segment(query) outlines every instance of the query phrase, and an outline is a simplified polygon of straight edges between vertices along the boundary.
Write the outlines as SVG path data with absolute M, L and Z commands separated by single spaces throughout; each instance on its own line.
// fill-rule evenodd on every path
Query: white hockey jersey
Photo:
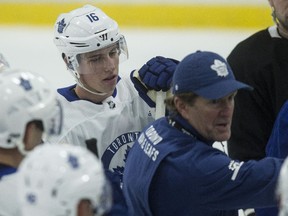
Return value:
M 104 167 L 120 174 L 124 172 L 124 166 L 128 152 L 132 145 L 139 135 L 143 127 L 154 120 L 155 112 L 155 108 L 151 108 L 139 95 L 130 79 L 127 77 L 119 79 L 114 93 L 100 104 L 96 104 L 86 100 L 80 100 L 72 90 L 76 85 L 57 90 L 60 94 L 60 100 L 63 106 L 64 117 L 63 128 L 63 132 L 61 138 L 56 142 L 65 143 L 70 143 L 87 147 L 95 153 L 102 160 Z

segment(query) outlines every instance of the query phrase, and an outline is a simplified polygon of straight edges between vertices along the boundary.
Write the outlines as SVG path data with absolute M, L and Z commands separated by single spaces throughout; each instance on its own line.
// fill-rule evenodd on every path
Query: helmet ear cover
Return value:
M 72 62 L 69 62 L 67 66 L 69 70 L 74 70 L 74 68 Z

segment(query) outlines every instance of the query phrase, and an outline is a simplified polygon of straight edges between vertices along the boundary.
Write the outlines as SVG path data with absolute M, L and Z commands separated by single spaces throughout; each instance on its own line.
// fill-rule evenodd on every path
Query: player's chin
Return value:
M 105 89 L 105 92 L 111 92 L 112 91 L 113 92 L 116 87 L 117 82 L 113 83 L 106 83 L 102 85 L 102 90 L 104 91 Z
M 215 141 L 221 141 L 219 142 L 223 141 L 227 141 L 230 137 L 231 135 L 231 131 L 230 129 L 228 130 L 229 129 L 225 130 L 217 131 L 215 135 Z
M 102 92 L 105 92 L 109 94 L 113 94 L 114 91 L 116 87 L 116 84 L 111 86 L 104 86 L 106 87 L 102 88 Z

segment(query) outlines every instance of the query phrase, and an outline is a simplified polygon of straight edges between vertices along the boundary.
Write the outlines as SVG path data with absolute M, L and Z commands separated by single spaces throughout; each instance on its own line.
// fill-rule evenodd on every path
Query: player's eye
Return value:
M 119 55 L 120 53 L 119 49 L 116 47 L 109 52 L 109 56 L 112 57 L 116 55 Z

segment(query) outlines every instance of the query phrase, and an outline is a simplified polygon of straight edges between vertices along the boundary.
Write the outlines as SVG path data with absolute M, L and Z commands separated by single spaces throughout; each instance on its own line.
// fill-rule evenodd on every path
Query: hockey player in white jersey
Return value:
M 0 72 L 0 99 L 1 103 L 0 116 L 0 200 L 0 216 L 19 216 L 16 191 L 17 168 L 27 152 L 31 150 L 37 145 L 43 142 L 44 135 L 47 137 L 53 135 L 57 135 L 61 132 L 62 118 L 62 110 L 54 90 L 50 88 L 44 78 L 36 74 L 22 70 L 16 70 L 8 69 Z
M 178 61 L 159 56 L 151 59 L 138 71 L 133 71 L 128 78 L 118 76 L 119 63 L 129 57 L 125 38 L 119 31 L 118 24 L 101 10 L 91 5 L 86 5 L 67 13 L 61 14 L 56 20 L 54 42 L 59 50 L 68 69 L 75 79 L 76 84 L 57 90 L 65 110 L 63 136 L 56 141 L 84 146 L 93 151 L 103 161 L 104 167 L 122 175 L 127 154 L 133 143 L 137 138 L 141 129 L 155 118 L 155 93 L 160 90 L 167 91 L 170 87 L 172 76 Z

